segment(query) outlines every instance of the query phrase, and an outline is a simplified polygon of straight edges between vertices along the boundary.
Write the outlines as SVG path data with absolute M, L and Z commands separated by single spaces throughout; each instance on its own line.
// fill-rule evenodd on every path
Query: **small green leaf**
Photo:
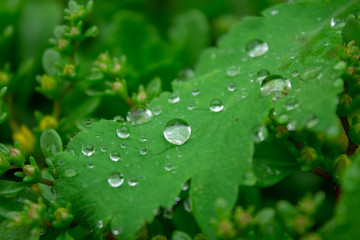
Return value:
M 7 91 L 7 87 L 5 86 L 6 87 L 2 87 L 0 90 L 0 98 L 1 98 L 5 95 Z
M 61 57 L 59 52 L 51 48 L 50 48 L 46 50 L 45 50 L 43 54 L 42 61 L 43 67 L 46 73 L 51 76 L 55 77 L 58 71 L 57 66 L 58 63 L 59 65 L 61 61 Z
M 47 157 L 52 157 L 56 154 L 62 151 L 63 151 L 63 145 L 61 139 L 61 138 L 57 132 L 53 129 L 47 129 L 41 134 L 40 141 L 40 146 L 44 155 Z
M 99 30 L 97 26 L 93 26 L 88 29 L 87 30 L 84 34 L 84 38 L 93 37 L 97 36 L 99 32 Z
M 10 197 L 18 193 L 31 184 L 26 183 L 22 182 L 17 182 L 5 180 L 0 180 L 0 196 Z

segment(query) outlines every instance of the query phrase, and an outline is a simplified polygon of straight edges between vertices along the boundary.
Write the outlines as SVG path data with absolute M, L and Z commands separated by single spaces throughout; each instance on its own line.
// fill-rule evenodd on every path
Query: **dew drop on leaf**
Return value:
M 121 116 L 115 116 L 113 119 L 114 123 L 115 122 L 123 123 L 125 121 L 123 117 Z
M 274 101 L 289 94 L 292 88 L 292 86 L 289 80 L 282 77 L 283 76 L 277 75 L 271 75 L 264 79 L 261 85 L 261 92 L 262 96 L 267 96 L 271 95 Z
M 174 92 L 170 94 L 168 98 L 168 102 L 173 104 L 174 103 L 178 103 L 180 100 L 180 98 L 178 94 Z
M 90 160 L 87 164 L 87 167 L 91 169 L 92 168 L 94 167 L 94 163 L 91 161 Z
M 104 221 L 100 220 L 96 223 L 97 228 L 101 229 L 102 227 L 103 229 L 103 222 Z
M 139 138 L 139 141 L 142 142 L 146 142 L 147 140 L 147 138 L 143 135 L 142 134 Z
M 107 180 L 110 186 L 113 187 L 118 187 L 122 185 L 124 181 L 123 175 L 117 172 L 115 172 L 111 174 Z
M 182 145 L 190 138 L 191 132 L 191 128 L 187 122 L 181 119 L 174 119 L 169 121 L 166 125 L 163 133 L 166 140 L 171 143 L 177 145 Z
M 214 112 L 218 112 L 222 111 L 224 107 L 222 101 L 218 99 L 213 99 L 210 103 L 210 110 Z
M 120 138 L 125 139 L 129 137 L 130 135 L 130 130 L 128 126 L 124 125 L 125 126 L 118 127 L 116 133 L 117 131 L 117 136 Z
M 338 29 L 342 28 L 346 26 L 346 23 L 344 19 L 340 19 L 332 18 L 330 22 L 330 26 L 334 28 L 334 29 Z
M 260 70 L 257 74 L 257 79 L 260 84 L 261 84 L 264 79 L 269 76 L 270 76 L 270 72 L 268 70 L 262 69 L 264 70 Z
M 317 117 L 314 115 L 310 115 L 308 118 L 308 119 L 305 124 L 308 129 L 312 129 L 313 128 L 317 125 L 319 121 Z
M 120 160 L 120 156 L 119 152 L 111 152 L 113 153 L 109 153 L 111 154 L 109 155 L 111 160 L 116 162 Z
M 236 86 L 235 82 L 229 82 L 228 86 L 227 87 L 228 90 L 232 92 L 236 90 Z
M 321 68 L 320 66 L 309 66 L 311 67 L 306 67 L 301 73 L 300 75 L 303 80 L 309 80 L 318 76 L 320 72 Z
M 132 177 L 128 179 L 128 185 L 132 187 L 137 185 L 138 183 L 137 178 L 136 177 Z
M 268 132 L 266 127 L 261 125 L 259 126 L 258 126 L 254 128 L 252 133 L 252 137 L 254 141 L 254 142 L 258 143 L 264 141 L 266 139 Z
M 120 227 L 113 227 L 112 230 L 112 234 L 115 236 L 117 236 L 121 234 L 122 230 L 122 228 Z
M 126 149 L 127 147 L 127 146 L 126 142 L 123 142 L 120 144 L 121 148 Z
M 92 156 L 95 151 L 95 147 L 91 144 L 86 144 L 82 145 L 82 150 L 81 148 L 82 153 L 86 156 Z
M 127 121 L 131 122 L 132 125 L 138 125 L 143 124 L 151 120 L 153 116 L 152 112 L 148 109 L 146 108 L 140 107 L 133 111 L 129 111 L 126 117 Z
M 87 127 L 91 127 L 94 122 L 94 120 L 92 119 L 88 119 L 85 123 L 85 124 Z
M 300 105 L 297 99 L 295 98 L 291 98 L 289 99 L 285 102 L 284 106 L 287 111 L 291 111 L 297 109 Z
M 158 104 L 156 107 L 155 105 L 152 109 L 152 112 L 155 113 L 153 114 L 157 116 L 161 114 L 162 110 L 160 106 Z
M 102 148 L 101 146 L 101 152 L 107 152 L 107 147 L 103 146 Z
M 191 212 L 192 210 L 192 202 L 190 197 L 188 197 L 184 202 L 184 210 L 188 212 Z
M 250 41 L 249 41 L 246 46 L 246 51 L 248 55 L 248 56 L 252 57 L 252 58 L 261 56 L 265 54 L 269 49 L 268 44 L 261 40 L 255 39 Z
M 189 103 L 187 107 L 188 110 L 193 110 L 194 109 L 194 105 L 191 103 Z
M 146 155 L 148 153 L 149 149 L 145 146 L 141 146 L 140 148 L 139 146 L 139 153 L 142 155 Z
M 293 70 L 292 75 L 294 78 L 298 77 L 300 73 L 298 71 L 294 71 Z
M 240 71 L 240 67 L 238 67 L 233 65 L 229 67 L 228 67 L 226 71 L 226 74 L 230 77 L 234 77 L 238 75 L 239 75 Z
M 69 169 L 66 169 L 64 173 L 65 177 L 72 178 L 70 177 L 74 177 L 78 174 L 77 170 L 72 168 L 67 168 Z
M 196 96 L 200 94 L 200 90 L 198 88 L 194 88 L 192 92 L 192 95 Z

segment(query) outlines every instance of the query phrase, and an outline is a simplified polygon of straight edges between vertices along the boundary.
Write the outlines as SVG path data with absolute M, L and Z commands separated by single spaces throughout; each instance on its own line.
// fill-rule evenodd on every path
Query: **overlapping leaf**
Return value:
M 57 156 L 57 168 L 59 176 L 56 186 L 58 196 L 71 202 L 79 220 L 91 224 L 93 227 L 110 224 L 113 232 L 120 233 L 125 238 L 130 238 L 142 225 L 145 221 L 151 221 L 156 214 L 158 207 L 171 207 L 184 182 L 191 178 L 191 195 L 194 214 L 203 231 L 214 239 L 217 220 L 217 204 L 221 203 L 222 211 L 230 211 L 237 198 L 239 184 L 254 184 L 255 177 L 251 171 L 254 139 L 252 137 L 254 129 L 263 123 L 273 105 L 272 96 L 262 97 L 256 73 L 263 69 L 290 80 L 292 87 L 289 95 L 278 100 L 275 109 L 278 117 L 291 121 L 290 128 L 306 126 L 332 134 L 337 132 L 335 112 L 337 95 L 343 88 L 337 80 L 338 74 L 334 69 L 334 59 L 331 59 L 331 50 L 341 43 L 340 30 L 330 26 L 331 19 L 352 10 L 358 1 L 344 1 L 329 3 L 317 1 L 284 4 L 264 12 L 265 18 L 247 18 L 222 40 L 218 49 L 208 50 L 201 58 L 195 79 L 185 82 L 175 82 L 173 86 L 174 91 L 179 97 L 179 101 L 174 103 L 167 101 L 171 93 L 165 93 L 153 101 L 149 107 L 155 113 L 161 113 L 148 122 L 141 125 L 130 126 L 130 136 L 126 139 L 120 139 L 115 132 L 123 124 L 111 121 L 104 121 L 94 124 L 89 130 L 78 135 L 70 143 L 66 151 Z M 165 140 L 163 133 L 166 123 L 173 119 L 183 119 L 191 126 L 192 134 L 189 140 L 184 145 L 175 146 Z M 269 50 L 262 56 L 251 58 L 246 51 L 247 42 L 258 39 L 267 43 Z M 124 182 L 118 187 L 111 187 L 107 181 L 114 172 L 124 176 Z M 223 105 L 222 111 L 214 112 L 210 110 L 211 101 L 219 99 Z M 288 101 L 293 98 L 299 103 L 295 110 L 287 111 Z M 94 147 L 94 154 L 82 154 L 82 146 Z M 120 161 L 114 161 L 110 159 L 110 153 L 120 153 Z

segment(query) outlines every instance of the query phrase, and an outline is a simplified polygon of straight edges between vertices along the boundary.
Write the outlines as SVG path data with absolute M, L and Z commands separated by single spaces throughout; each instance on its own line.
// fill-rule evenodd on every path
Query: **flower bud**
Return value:
M 57 82 L 54 78 L 49 76 L 45 74 L 44 74 L 41 79 L 41 88 L 43 91 L 48 92 L 55 91 L 57 87 Z
M 346 169 L 350 167 L 352 163 L 350 159 L 346 154 L 343 154 L 339 156 L 333 161 L 333 167 L 335 171 L 335 176 L 336 178 L 340 178 Z
M 41 121 L 39 125 L 40 125 L 40 127 L 41 131 L 45 131 L 47 129 L 57 129 L 58 127 L 58 122 L 56 118 L 50 115 L 46 115 Z
M 10 150 L 10 156 L 9 161 L 13 164 L 19 167 L 22 167 L 25 161 L 25 157 L 23 153 L 18 149 L 12 147 Z
M 26 182 L 31 182 L 36 183 L 41 181 L 42 175 L 40 170 L 37 166 L 29 165 L 25 165 L 23 168 L 24 177 L 23 181 Z
M 62 71 L 63 76 L 67 77 L 71 79 L 75 78 L 77 76 L 76 67 L 72 64 L 66 64 L 63 69 L 63 73 Z
M 221 238 L 231 238 L 231 239 L 235 237 L 236 233 L 233 223 L 229 220 L 228 219 L 224 219 L 222 220 L 221 220 L 218 226 L 217 231 L 217 235 Z
M 318 157 L 316 150 L 314 148 L 306 146 L 307 147 L 303 147 L 303 149 L 301 151 L 301 155 L 300 160 L 301 164 L 303 164 L 307 166 L 312 166 L 314 162 Z
M 0 154 L 0 176 L 6 172 L 10 166 L 10 163 L 6 156 L 1 153 Z
M 67 50 L 70 46 L 70 44 L 68 40 L 61 38 L 57 40 L 57 48 L 61 51 L 63 51 Z
M 30 153 L 33 152 L 35 143 L 35 137 L 34 135 L 29 128 L 25 125 L 21 125 L 20 130 L 12 134 L 14 135 L 12 136 L 14 141 L 18 141 L 23 148 L 26 153 Z
M 0 86 L 4 85 L 8 85 L 10 80 L 10 77 L 6 72 L 0 71 Z
M 128 95 L 126 81 L 124 80 L 120 81 L 117 81 L 112 83 L 112 89 L 114 94 L 117 94 L 124 98 L 126 98 Z
M 57 228 L 65 228 L 69 227 L 74 217 L 74 215 L 70 213 L 68 209 L 61 207 L 59 207 L 54 213 L 54 221 L 52 222 L 54 227 Z

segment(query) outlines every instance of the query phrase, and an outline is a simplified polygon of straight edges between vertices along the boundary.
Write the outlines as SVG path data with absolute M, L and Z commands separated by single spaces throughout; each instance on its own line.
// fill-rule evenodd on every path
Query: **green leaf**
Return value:
M 42 64 L 45 71 L 48 75 L 52 76 L 56 76 L 58 72 L 57 65 L 61 63 L 61 57 L 59 52 L 51 48 L 44 50 L 44 52 L 42 58 Z
M 63 151 L 63 147 L 62 143 L 61 138 L 57 132 L 53 129 L 47 129 L 41 134 L 40 141 L 40 146 L 43 153 L 46 157 L 52 157 L 56 154 L 62 151 Z
M 63 232 L 59 237 L 58 236 L 56 240 L 74 240 L 74 238 L 67 232 Z
M 334 70 L 335 60 L 330 58 L 329 54 L 341 41 L 341 31 L 330 26 L 331 19 L 340 14 L 345 14 L 356 7 L 357 1 L 343 1 L 329 4 L 321 1 L 301 2 L 290 2 L 265 11 L 263 17 L 246 18 L 238 25 L 220 43 L 218 49 L 208 50 L 201 59 L 194 80 L 182 82 L 174 82 L 173 87 L 175 95 L 166 92 L 149 104 L 149 109 L 160 114 L 142 125 L 130 126 L 130 136 L 125 139 L 117 137 L 117 129 L 123 125 L 109 120 L 93 124 L 89 130 L 80 134 L 69 143 L 67 151 L 57 155 L 57 167 L 59 178 L 56 182 L 57 196 L 71 202 L 79 219 L 95 227 L 97 221 L 103 221 L 104 225 L 110 223 L 112 229 L 121 228 L 124 238 L 131 238 L 144 222 L 150 222 L 155 215 L 159 206 L 171 207 L 183 184 L 191 178 L 190 196 L 193 204 L 193 213 L 200 227 L 211 239 L 215 238 L 215 231 L 218 214 L 216 202 L 224 203 L 222 209 L 224 215 L 228 215 L 236 201 L 240 184 L 255 184 L 255 176 L 252 170 L 252 159 L 254 151 L 254 131 L 263 124 L 275 103 L 276 117 L 285 115 L 290 121 L 289 129 L 307 127 L 333 135 L 337 133 L 336 104 L 337 94 L 342 91 L 342 85 L 337 80 L 341 73 Z M 262 97 L 260 86 L 257 81 L 257 73 L 265 69 L 276 75 L 289 79 L 292 85 L 292 90 L 282 91 L 278 99 L 274 102 L 271 95 Z M 164 138 L 163 133 L 167 123 L 174 119 L 184 119 L 192 129 L 191 137 L 185 144 L 178 146 L 173 145 Z M 262 41 L 268 44 L 269 49 L 264 55 L 253 58 L 248 55 L 259 55 L 259 50 L 250 54 L 245 50 Z M 298 102 L 296 110 L 288 110 L 288 101 L 293 98 Z M 213 102 L 218 105 L 214 107 L 215 113 L 209 109 Z M 284 82 L 281 78 L 273 76 L 267 80 L 279 79 Z M 108 181 L 113 185 L 115 180 L 118 187 L 111 187 Z M 277 10 L 277 14 L 272 14 L 272 10 Z M 111 156 L 119 154 L 120 158 Z
M 11 220 L 6 220 L 0 222 L 0 233 L 1 239 L 21 240 L 27 239 L 28 240 L 38 240 L 40 236 L 40 235 L 39 231 L 32 231 L 31 227 L 27 226 L 13 227 L 9 227 L 10 223 L 11 225 Z
M 0 196 L 10 197 L 13 196 L 21 191 L 25 188 L 29 186 L 30 184 L 22 182 L 17 182 L 5 180 L 0 180 Z

